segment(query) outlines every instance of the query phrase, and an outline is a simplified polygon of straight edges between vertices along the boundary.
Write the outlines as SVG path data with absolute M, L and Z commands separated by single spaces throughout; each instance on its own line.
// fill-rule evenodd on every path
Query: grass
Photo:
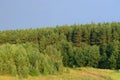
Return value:
M 0 76 L 0 80 L 120 80 L 120 71 L 113 70 L 101 69 L 87 68 L 74 68 L 76 69 L 65 68 L 65 70 L 63 74 L 57 75 L 42 75 L 35 77 L 28 76 L 30 77 L 26 79 L 19 79 L 18 77 L 4 76 Z

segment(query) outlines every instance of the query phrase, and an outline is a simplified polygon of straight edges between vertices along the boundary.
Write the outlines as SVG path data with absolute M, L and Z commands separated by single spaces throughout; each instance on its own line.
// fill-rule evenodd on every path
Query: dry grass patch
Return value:
M 28 76 L 30 77 L 26 79 L 19 79 L 18 77 L 4 76 L 0 76 L 0 80 L 120 80 L 120 71 L 109 70 L 101 69 L 87 68 L 78 68 L 74 69 L 66 68 L 63 74 L 55 75 L 42 75 L 35 77 Z

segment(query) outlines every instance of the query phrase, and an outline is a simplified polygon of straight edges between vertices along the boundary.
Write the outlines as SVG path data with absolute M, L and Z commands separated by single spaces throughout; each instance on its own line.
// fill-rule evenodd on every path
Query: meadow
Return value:
M 77 68 L 73 69 L 69 68 L 65 68 L 64 73 L 60 74 L 52 75 L 42 75 L 42 74 L 38 76 L 33 77 L 29 76 L 28 78 L 23 78 L 23 79 L 18 77 L 6 76 L 0 76 L 0 80 L 120 80 L 120 71 L 118 70 L 101 69 L 89 68 Z

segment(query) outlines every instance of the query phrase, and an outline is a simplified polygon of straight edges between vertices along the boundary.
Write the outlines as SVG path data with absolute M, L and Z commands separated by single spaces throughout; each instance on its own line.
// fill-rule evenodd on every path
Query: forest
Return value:
M 120 69 L 120 22 L 112 22 L 110 23 L 102 23 L 80 24 L 66 25 L 53 27 L 39 28 L 34 29 L 30 28 L 31 29 L 11 30 L 6 30 L 0 31 L 0 75 L 10 75 L 15 76 L 17 75 L 21 77 L 28 77 L 29 75 L 34 76 L 36 76 L 40 74 L 62 74 L 63 72 L 64 67 L 76 68 L 79 67 L 90 67 L 104 69 L 116 69 L 116 70 Z

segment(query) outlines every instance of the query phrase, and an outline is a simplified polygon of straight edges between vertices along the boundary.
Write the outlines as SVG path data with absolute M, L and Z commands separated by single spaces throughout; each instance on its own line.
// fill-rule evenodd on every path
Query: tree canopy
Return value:
M 28 75 L 32 75 L 32 76 L 41 74 L 55 74 L 60 73 L 63 71 L 63 67 L 87 67 L 85 66 L 91 67 L 107 69 L 120 69 L 120 23 L 118 22 L 114 22 L 110 23 L 102 23 L 94 24 L 96 23 L 86 24 L 80 24 L 76 25 L 76 24 L 69 26 L 66 25 L 62 26 L 57 26 L 54 28 L 40 28 L 34 29 L 16 30 L 12 30 L 0 31 L 0 74 L 3 74 L 18 75 L 21 77 L 27 77 Z

